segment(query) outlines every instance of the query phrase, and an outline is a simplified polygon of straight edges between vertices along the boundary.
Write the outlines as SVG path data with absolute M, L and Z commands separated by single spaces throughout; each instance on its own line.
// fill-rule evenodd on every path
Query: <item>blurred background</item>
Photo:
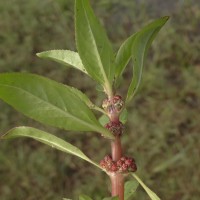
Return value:
M 195 0 L 167 0 L 131 0 L 92 0 L 91 2 L 96 14 L 101 20 L 104 25 L 116 51 L 124 40 L 130 35 L 154 19 L 162 16 L 169 15 L 170 19 L 158 35 L 149 51 L 145 64 L 141 87 L 137 95 L 129 106 L 129 118 L 122 141 L 127 155 L 135 157 L 139 169 L 138 173 L 145 183 L 164 200 L 200 200 L 200 169 L 199 165 L 200 159 L 200 141 L 199 137 L 200 129 L 199 117 L 200 109 L 200 2 Z M 87 94 L 99 106 L 105 95 L 99 94 L 94 89 L 94 82 L 80 72 L 62 66 L 56 63 L 46 60 L 41 60 L 34 55 L 38 52 L 53 49 L 68 49 L 75 50 L 73 9 L 75 1 L 69 0 L 0 0 L 0 72 L 28 72 L 40 74 L 78 88 Z M 106 175 L 87 163 L 72 156 L 63 153 L 30 139 L 19 139 L 0 142 L 0 200 L 57 200 L 65 197 L 76 199 L 81 192 L 91 196 L 95 200 L 100 200 L 104 197 L 109 195 L 109 181 Z M 86 154 L 97 162 L 110 152 L 109 142 L 101 138 L 98 134 L 88 133 L 67 132 L 44 126 L 23 116 L 4 103 L 0 100 L 0 133 L 2 134 L 13 127 L 23 125 L 33 126 L 50 132 L 65 139 L 83 150 Z M 119 92 L 124 97 L 131 79 L 132 65 L 130 64 L 124 75 L 125 79 Z M 135 199 L 145 200 L 149 198 L 142 189 L 138 188 Z

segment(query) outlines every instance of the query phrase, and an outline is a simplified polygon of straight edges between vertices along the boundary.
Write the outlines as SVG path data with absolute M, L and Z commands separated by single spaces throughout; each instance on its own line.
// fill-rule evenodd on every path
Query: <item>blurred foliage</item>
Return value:
M 146 184 L 158 194 L 162 199 L 175 200 L 198 200 L 200 195 L 199 183 L 200 171 L 199 167 L 200 157 L 200 142 L 199 138 L 200 126 L 199 122 L 200 104 L 200 25 L 200 4 L 196 1 L 158 1 L 154 0 L 148 1 L 93 0 L 92 4 L 96 13 L 104 24 L 115 49 L 132 33 L 156 17 L 170 15 L 171 19 L 155 40 L 146 61 L 141 87 L 136 97 L 129 107 L 129 120 L 123 140 L 126 153 L 135 157 L 139 168 L 138 172 Z M 104 94 L 97 95 L 94 89 L 94 83 L 80 72 L 76 72 L 72 69 L 67 69 L 53 62 L 39 59 L 35 56 L 36 52 L 52 49 L 74 49 L 73 0 L 67 0 L 10 0 L 0 2 L 0 72 L 25 71 L 44 75 L 67 84 L 75 86 L 87 93 L 95 103 L 100 104 Z M 59 199 L 66 197 L 77 199 L 79 193 L 84 193 L 90 195 L 96 200 L 100 200 L 102 196 L 109 196 L 109 181 L 105 174 L 96 170 L 85 162 L 59 152 L 32 140 L 25 139 L 12 141 L 1 141 L 0 150 L 0 200 L 31 200 L 42 199 L 46 200 Z M 29 125 L 46 129 L 60 136 L 81 148 L 88 155 L 98 161 L 109 151 L 109 142 L 95 135 L 88 133 L 84 134 L 72 132 L 65 132 L 45 127 L 21 115 L 2 102 L 0 102 L 0 132 L 2 133 L 14 126 Z M 123 95 L 126 91 L 130 81 L 131 67 L 125 71 L 123 83 L 124 87 L 119 91 Z M 146 193 L 140 188 L 136 195 L 136 199 L 147 199 Z

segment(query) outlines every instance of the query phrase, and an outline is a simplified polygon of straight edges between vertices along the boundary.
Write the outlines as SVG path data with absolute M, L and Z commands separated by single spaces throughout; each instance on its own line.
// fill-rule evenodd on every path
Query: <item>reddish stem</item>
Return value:
M 116 140 L 111 141 L 111 146 L 112 158 L 114 161 L 118 161 L 122 156 L 122 149 L 120 136 L 116 136 L 115 139 Z
M 111 182 L 112 186 L 112 194 L 113 198 L 114 196 L 118 196 L 120 200 L 124 200 L 124 179 L 123 174 L 119 173 L 114 173 L 110 175 Z
M 112 196 L 118 196 L 119 198 L 119 200 L 124 200 L 124 179 L 123 174 L 119 173 L 114 173 L 110 174 L 111 183 L 112 187 Z M 111 146 L 112 160 L 116 162 L 122 157 L 122 147 L 121 143 L 120 134 L 119 135 L 114 137 L 116 138 L 112 141 L 111 142 Z M 112 112 L 109 113 L 109 117 L 111 122 L 119 123 L 119 115 L 114 108 L 113 110 L 112 108 Z
M 123 174 L 119 173 L 112 173 L 110 176 L 112 188 L 112 196 L 118 196 L 120 200 L 124 200 L 124 179 Z M 117 162 L 122 156 L 122 149 L 120 136 L 116 136 L 114 141 L 111 142 L 112 159 Z

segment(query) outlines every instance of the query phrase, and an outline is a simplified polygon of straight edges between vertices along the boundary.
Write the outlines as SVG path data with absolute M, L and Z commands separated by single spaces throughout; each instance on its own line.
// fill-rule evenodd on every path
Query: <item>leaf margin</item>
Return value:
M 37 129 L 32 127 L 24 126 L 19 126 L 21 127 L 16 127 L 11 129 L 1 136 L 0 135 L 0 140 L 11 139 L 21 137 L 26 137 L 34 139 L 44 144 L 51 146 L 51 147 L 64 152 L 78 157 L 101 169 L 101 168 L 98 164 L 93 161 L 88 157 L 77 147 L 58 137 L 45 131 Z M 41 134 L 46 136 L 44 137 L 42 137 L 38 135 Z M 56 144 L 55 141 L 58 143 L 60 144 Z M 26 131 L 26 133 L 23 132 Z M 71 150 L 68 149 L 72 148 L 71 149 Z M 66 147 L 69 146 L 68 148 Z M 33 133 L 34 131 L 34 135 Z M 48 140 L 47 138 L 48 136 Z
M 86 70 L 82 63 L 82 62 L 78 53 L 70 50 L 58 49 L 53 50 L 43 51 L 35 54 L 40 58 L 49 59 L 62 64 L 64 65 L 71 66 L 74 68 L 79 70 L 88 75 L 89 75 Z M 73 60 L 74 58 L 74 62 Z
M 151 189 L 147 187 L 144 183 L 139 177 L 139 176 L 134 173 L 131 173 L 131 174 L 138 182 L 143 188 L 152 200 L 161 200 Z

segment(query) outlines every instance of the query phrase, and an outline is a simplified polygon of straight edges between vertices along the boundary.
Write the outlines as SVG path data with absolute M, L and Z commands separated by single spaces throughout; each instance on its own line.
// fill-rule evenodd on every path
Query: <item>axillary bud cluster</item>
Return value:
M 120 113 L 122 110 L 124 105 L 124 101 L 123 101 L 121 96 L 119 95 L 115 95 L 113 98 L 109 99 L 107 98 L 103 101 L 102 106 L 104 110 L 108 113 L 112 113 L 115 112 Z
M 100 166 L 108 172 L 113 172 L 118 173 L 116 172 L 122 173 L 135 172 L 137 169 L 137 167 L 134 159 L 126 156 L 121 157 L 118 161 L 113 161 L 111 156 L 107 155 L 108 156 L 105 156 L 103 160 L 100 161 Z

